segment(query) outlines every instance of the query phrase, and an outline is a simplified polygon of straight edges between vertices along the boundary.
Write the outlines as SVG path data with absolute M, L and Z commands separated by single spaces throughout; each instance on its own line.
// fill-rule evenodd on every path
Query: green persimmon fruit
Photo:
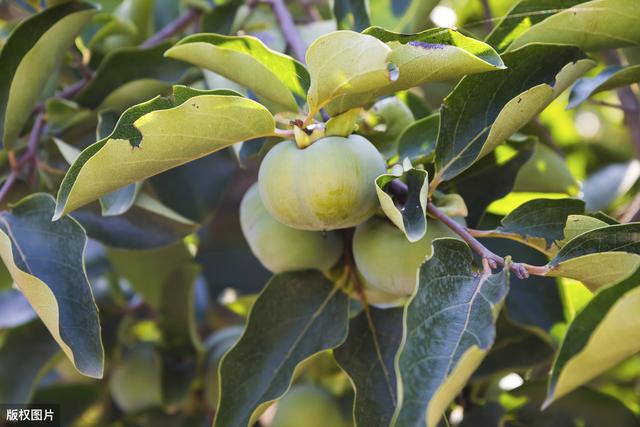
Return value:
M 359 271 L 368 283 L 380 291 L 397 296 L 410 296 L 413 292 L 416 285 L 418 268 L 432 252 L 432 241 L 437 238 L 446 237 L 459 237 L 440 221 L 431 218 L 427 219 L 427 232 L 421 240 L 413 243 L 409 242 L 403 232 L 385 218 L 374 217 L 356 228 L 353 241 L 353 250 L 355 262 Z
M 322 389 L 316 386 L 308 385 L 299 385 L 291 388 L 278 404 L 277 409 L 271 427 L 341 427 L 344 423 L 339 406 L 335 400 L 326 392 Z
M 152 346 L 148 344 L 138 344 L 126 353 L 120 363 L 116 364 L 110 377 L 109 386 L 114 401 L 122 411 L 130 413 L 161 405 L 162 399 L 160 394 L 161 386 L 161 362 L 159 357 Z
M 266 268 L 274 273 L 289 271 L 309 269 L 315 269 L 326 272 L 337 262 L 343 251 L 342 237 L 336 232 L 323 232 L 294 229 L 275 220 L 263 206 L 258 187 L 255 183 L 245 194 L 240 205 L 240 221 L 243 234 L 253 253 Z
M 374 214 L 378 206 L 378 201 L 375 189 L 375 179 L 386 171 L 385 164 L 381 155 L 367 139 L 357 135 L 352 135 L 346 138 L 335 136 L 320 139 L 304 149 L 300 149 L 293 140 L 280 143 L 270 150 L 262 162 L 259 172 L 259 185 L 261 198 L 267 211 L 278 221 L 296 229 L 321 231 L 353 227 L 365 221 Z
M 381 308 L 388 308 L 400 306 L 405 303 L 408 297 L 391 294 L 378 289 L 367 282 L 366 280 L 362 279 L 363 285 L 363 291 L 368 304 Z

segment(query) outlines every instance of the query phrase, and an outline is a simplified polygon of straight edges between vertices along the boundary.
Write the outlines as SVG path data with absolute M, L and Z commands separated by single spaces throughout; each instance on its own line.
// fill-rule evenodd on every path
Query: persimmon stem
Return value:
M 430 199 L 427 204 L 427 212 L 443 223 L 462 238 L 470 247 L 474 251 L 483 259 L 483 265 L 488 265 L 492 270 L 500 266 L 505 266 L 505 259 L 491 251 L 474 237 L 466 227 L 458 223 L 435 206 Z M 514 262 L 510 265 L 510 269 L 518 278 L 523 279 L 528 278 L 531 274 L 536 275 L 545 275 L 549 270 L 549 266 L 534 266 L 523 263 Z M 407 184 L 397 179 L 389 182 L 389 189 L 398 197 L 405 196 L 408 191 Z

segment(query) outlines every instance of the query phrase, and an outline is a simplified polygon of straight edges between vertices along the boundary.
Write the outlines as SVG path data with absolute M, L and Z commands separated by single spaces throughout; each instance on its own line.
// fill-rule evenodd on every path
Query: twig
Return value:
M 604 101 L 592 99 L 590 97 L 589 101 L 590 103 L 601 106 L 606 107 L 619 109 L 625 112 L 637 114 L 640 113 L 640 109 L 634 108 L 630 108 L 624 105 L 611 103 Z
M 173 36 L 179 33 L 201 15 L 201 11 L 196 8 L 189 8 L 186 12 L 168 24 L 141 44 L 141 47 L 152 47 Z
M 486 261 L 491 269 L 495 269 L 499 266 L 504 266 L 505 262 L 504 258 L 494 253 L 477 240 L 467 229 L 466 227 L 458 223 L 451 218 L 439 209 L 430 201 L 427 203 L 427 212 L 442 222 L 463 239 L 471 248 L 474 251 L 480 255 L 482 259 Z M 511 264 L 510 269 L 518 278 L 523 279 L 527 278 L 531 275 L 544 275 L 549 271 L 549 267 L 545 266 L 534 266 L 523 263 L 515 262 Z M 406 184 L 397 179 L 390 182 L 389 187 L 392 192 L 397 195 L 404 194 L 408 191 Z
M 283 34 L 292 53 L 295 58 L 304 63 L 305 61 L 305 56 L 306 48 L 302 39 L 296 27 L 292 17 L 283 0 L 265 0 L 266 3 L 270 4 L 276 16 Z
M 484 22 L 488 32 L 491 32 L 493 29 L 493 17 L 491 8 L 489 4 L 489 0 L 481 0 L 485 18 Z
M 0 201 L 1 201 L 5 198 L 9 191 L 12 187 L 16 180 L 18 175 L 18 171 L 13 169 L 12 169 L 10 173 L 0 189 Z

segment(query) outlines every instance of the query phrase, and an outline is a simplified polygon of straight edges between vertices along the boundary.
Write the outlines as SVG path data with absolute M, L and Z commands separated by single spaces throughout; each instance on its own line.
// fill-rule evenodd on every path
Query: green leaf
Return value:
M 501 19 L 497 24 L 493 30 L 487 37 L 485 41 L 497 49 L 502 52 L 518 37 L 531 27 L 557 12 L 585 2 L 586 0 L 521 0 L 514 5 Z
M 341 136 L 346 137 L 352 134 L 357 127 L 356 123 L 362 110 L 359 108 L 354 108 L 329 119 L 326 124 L 325 135 L 328 136 Z
M 566 198 L 568 199 L 536 199 L 523 203 L 501 220 L 502 225 L 493 232 L 489 233 L 487 237 L 504 237 L 509 238 L 513 237 L 534 248 L 546 253 L 550 253 L 557 250 L 551 247 L 565 238 L 564 232 L 567 221 L 570 215 L 584 214 L 585 205 L 582 200 Z
M 403 338 L 399 355 L 396 359 L 396 372 L 398 376 L 398 404 L 392 425 L 405 427 L 422 426 L 433 427 L 437 425 L 445 410 L 467 381 L 492 346 L 495 335 L 494 323 L 508 289 L 508 269 L 500 273 L 477 276 L 472 270 L 472 254 L 466 244 L 454 239 L 438 239 L 433 242 L 433 256 L 422 265 L 419 274 L 419 286 L 405 309 Z
M 360 92 L 346 92 L 344 97 L 333 102 L 326 109 L 331 114 L 365 104 L 380 96 L 407 89 L 430 82 L 455 80 L 465 75 L 485 72 L 505 68 L 502 59 L 490 46 L 482 42 L 465 36 L 454 30 L 443 28 L 436 28 L 413 34 L 403 34 L 390 32 L 378 27 L 370 27 L 362 33 L 380 39 L 391 50 L 386 58 L 386 62 L 392 65 L 393 72 L 390 79 L 370 86 L 368 90 Z
M 289 388 L 295 368 L 298 364 L 316 353 L 336 347 L 346 339 L 348 325 L 348 297 L 317 271 L 277 274 L 267 285 L 252 307 L 244 334 L 237 343 L 222 359 L 219 372 L 220 384 L 220 398 L 214 423 L 215 427 L 247 427 L 254 411 L 260 406 L 280 398 Z
M 164 288 L 170 284 L 172 275 L 179 271 L 186 270 L 193 258 L 183 242 L 179 242 L 172 245 L 151 250 L 130 250 L 109 248 L 107 254 L 109 261 L 117 274 L 125 278 L 134 290 L 139 293 L 148 304 L 155 309 L 159 309 L 163 300 Z M 188 288 L 187 284 L 181 282 L 180 285 Z
M 417 169 L 409 166 L 401 172 L 397 174 L 392 173 L 379 176 L 376 180 L 376 190 L 382 209 L 387 217 L 404 233 L 410 242 L 417 242 L 425 235 L 427 228 L 426 213 L 426 209 L 428 198 L 428 176 L 427 171 L 421 169 Z M 399 207 L 395 202 L 391 191 L 387 189 L 389 183 L 395 179 L 399 179 L 407 184 L 408 192 L 405 200 L 401 201 Z
M 69 212 L 119 188 L 204 156 L 229 146 L 236 142 L 272 134 L 275 128 L 273 116 L 261 105 L 253 101 L 221 91 L 207 92 L 176 86 L 172 98 L 158 98 L 130 108 L 123 114 L 111 135 L 87 147 L 70 168 L 61 184 L 58 195 L 58 202 L 55 214 L 56 219 Z
M 511 192 L 521 169 L 529 160 L 532 156 L 535 142 L 530 138 L 524 141 L 515 142 L 511 144 L 508 140 L 506 147 L 512 151 L 509 156 L 498 156 L 501 147 L 478 161 L 445 185 L 446 190 L 452 187 L 463 197 L 468 208 L 469 214 L 466 219 L 469 227 L 476 227 L 484 214 L 487 207 L 494 201 L 504 197 Z M 514 146 L 518 149 L 515 153 L 510 149 Z
M 585 232 L 598 228 L 605 227 L 609 224 L 597 218 L 586 215 L 569 215 L 563 232 L 565 243 Z
M 130 91 L 132 89 L 131 82 L 152 81 L 157 83 L 168 84 L 178 82 L 187 70 L 188 66 L 179 61 L 163 57 L 164 52 L 171 46 L 171 42 L 166 42 L 150 48 L 128 47 L 115 50 L 106 55 L 98 67 L 92 80 L 74 99 L 79 104 L 93 109 L 104 108 L 107 99 L 113 99 L 112 93 L 117 89 L 128 85 Z
M 591 0 L 574 6 L 555 14 L 532 26 L 515 39 L 507 50 L 513 50 L 531 43 L 545 43 L 573 45 L 587 51 L 608 49 L 629 46 L 636 46 L 640 44 L 640 4 L 634 0 Z
M 399 139 L 403 131 L 415 121 L 413 114 L 407 105 L 395 96 L 389 96 L 374 103 L 372 107 L 367 113 L 364 119 L 363 124 L 360 128 L 360 133 L 368 139 L 381 153 L 385 159 L 393 159 L 397 154 Z
M 34 390 L 41 379 L 52 366 L 55 357 L 59 352 L 59 347 L 41 322 L 35 321 L 7 331 L 0 346 L 0 376 L 2 380 L 0 384 L 0 401 L 4 404 L 25 404 L 29 403 Z
M 535 146 L 534 152 L 530 159 L 523 165 L 518 174 L 515 182 L 513 186 L 513 191 L 518 192 L 559 193 L 564 193 L 572 195 L 576 194 L 579 187 L 578 183 L 567 166 L 567 162 L 556 152 L 543 143 L 537 142 Z
M 58 222 L 51 222 L 56 203 L 50 195 L 39 193 L 27 197 L 14 206 L 13 211 L 0 213 L 0 256 L 7 267 L 14 281 L 25 296 L 64 352 L 82 374 L 97 378 L 102 377 L 104 359 L 98 315 L 91 288 L 86 275 L 84 265 L 84 251 L 87 239 L 83 228 L 72 218 L 64 218 Z
M 298 102 L 303 103 L 309 86 L 309 74 L 303 65 L 291 57 L 272 50 L 267 47 L 257 38 L 250 36 L 226 36 L 215 34 L 197 34 L 186 37 L 166 52 L 165 56 L 181 60 L 215 72 L 247 87 L 258 95 L 275 103 L 281 108 L 287 111 L 298 112 Z
M 626 277 L 640 266 L 640 223 L 628 223 L 597 228 L 579 235 L 566 244 L 549 263 L 550 270 L 546 275 L 557 277 L 566 277 L 581 281 L 590 289 L 594 291 L 612 284 Z
M 598 293 L 573 320 L 568 329 L 552 369 L 547 397 L 546 406 L 555 400 L 594 378 L 634 354 L 640 351 L 640 314 L 638 310 L 640 303 L 640 269 L 637 269 L 631 276 Z
M 572 88 L 569 98 L 569 102 L 566 108 L 571 109 L 575 108 L 592 96 L 598 93 L 639 82 L 640 82 L 640 65 L 628 66 L 624 67 L 615 65 L 604 69 L 597 75 L 593 77 L 585 77 L 578 79 Z
M 435 113 L 416 121 L 405 129 L 400 136 L 398 144 L 398 154 L 401 160 L 407 158 L 413 162 L 423 162 L 434 152 L 438 135 L 440 120 L 439 114 Z
M 45 89 L 50 77 L 59 67 L 65 52 L 72 44 L 74 39 L 88 22 L 96 11 L 96 6 L 89 3 L 79 2 L 68 2 L 47 9 L 23 21 L 16 26 L 0 52 L 0 121 L 0 132 L 3 146 L 8 149 L 12 149 L 30 115 L 32 109 Z
M 343 370 L 351 379 L 356 391 L 356 396 L 353 409 L 355 426 L 389 426 L 396 404 L 396 381 L 394 367 L 394 362 L 402 335 L 402 318 L 403 308 L 383 309 L 368 307 L 350 321 L 348 338 L 341 346 L 334 350 L 335 359 Z
M 335 0 L 333 3 L 333 13 L 337 22 L 337 26 L 339 30 L 353 30 L 357 32 L 360 32 L 370 26 L 370 22 L 368 0 Z
M 593 66 L 594 62 L 588 59 L 576 48 L 567 46 L 531 45 L 504 55 L 503 59 L 508 69 L 465 77 L 445 99 L 441 112 L 440 132 L 436 148 L 436 181 L 451 179 L 510 137 L 542 110 L 577 78 Z
M 397 78 L 397 67 L 389 61 L 390 48 L 375 37 L 350 31 L 336 31 L 320 37 L 314 41 L 305 54 L 311 82 L 307 97 L 310 112 L 309 116 L 314 116 L 320 109 L 335 99 L 344 95 L 357 95 L 364 98 L 373 91 L 385 86 L 391 81 Z M 334 115 L 364 104 L 364 102 L 349 106 L 333 109 L 329 113 Z

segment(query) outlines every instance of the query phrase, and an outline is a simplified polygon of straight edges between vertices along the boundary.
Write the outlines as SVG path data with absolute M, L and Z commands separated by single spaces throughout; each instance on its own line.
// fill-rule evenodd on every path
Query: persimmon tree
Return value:
M 640 261 L 640 115 L 640 3 L 636 0 L 548 0 L 439 2 L 435 1 L 337 0 L 331 2 L 108 0 L 1 2 L 0 99 L 3 181 L 0 191 L 0 255 L 4 265 L 0 287 L 0 404 L 60 403 L 64 425 L 314 426 L 638 426 L 640 367 Z M 458 15 L 458 27 L 441 19 Z

